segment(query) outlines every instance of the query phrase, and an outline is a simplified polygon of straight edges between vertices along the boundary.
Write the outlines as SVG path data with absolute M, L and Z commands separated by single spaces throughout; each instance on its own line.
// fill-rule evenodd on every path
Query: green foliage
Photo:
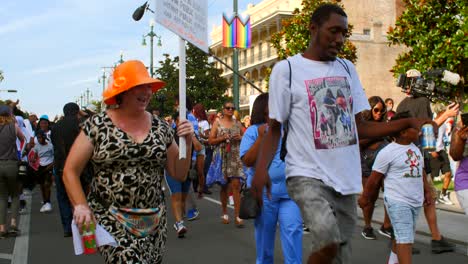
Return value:
M 332 3 L 339 4 L 340 0 L 325 1 L 327 0 L 302 0 L 302 10 L 296 9 L 293 13 L 293 17 L 282 21 L 282 29 L 278 32 L 274 33 L 271 38 L 271 42 L 273 46 L 277 51 L 279 59 L 284 59 L 288 57 L 302 52 L 307 49 L 310 39 L 309 24 L 310 26 L 310 18 L 312 14 L 319 5 L 326 3 Z M 349 40 L 347 40 L 339 56 L 348 59 L 354 63 L 357 59 L 356 48 Z M 348 25 L 350 33 L 352 30 L 352 25 Z
M 91 100 L 90 103 L 96 107 L 96 112 L 99 113 L 101 112 L 102 108 L 102 101 L 98 100 Z
M 410 69 L 416 69 L 424 73 L 427 69 L 444 68 L 450 71 L 457 73 L 466 80 L 467 76 L 466 64 L 468 63 L 468 50 L 466 46 L 468 42 L 468 27 L 466 22 L 466 18 L 468 14 L 468 0 L 405 0 L 406 8 L 402 15 L 397 19 L 395 27 L 390 27 L 388 33 L 388 38 L 392 45 L 404 45 L 408 47 L 409 51 L 399 55 L 391 71 L 396 75 L 403 73 Z M 461 95 L 462 89 L 462 83 L 458 86 L 452 86 L 455 97 Z
M 194 104 L 199 103 L 203 104 L 206 109 L 215 109 L 220 107 L 228 98 L 224 95 L 229 85 L 226 80 L 220 76 L 222 71 L 216 68 L 213 62 L 208 62 L 208 55 L 196 47 L 189 43 L 186 50 L 186 80 L 187 94 L 192 100 Z M 178 95 L 179 79 L 178 63 L 179 59 L 178 56 L 172 59 L 168 54 L 164 54 L 165 59 L 159 63 L 162 66 L 155 71 L 158 78 L 166 82 L 166 86 L 154 95 L 150 104 L 152 108 L 162 108 L 163 115 L 168 115 L 174 112 L 175 99 Z

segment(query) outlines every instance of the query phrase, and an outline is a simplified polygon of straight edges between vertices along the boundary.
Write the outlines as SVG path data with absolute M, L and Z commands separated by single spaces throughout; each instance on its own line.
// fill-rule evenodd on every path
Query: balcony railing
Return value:
M 277 56 L 277 55 L 273 48 L 269 51 L 265 50 L 260 53 L 256 53 L 252 56 L 247 56 L 247 61 L 245 60 L 243 55 L 239 56 L 239 64 L 240 68 L 248 67 L 249 66 L 260 63 L 263 61 L 278 57 Z M 221 68 L 223 69 L 223 74 L 228 74 L 232 73 L 230 70 L 218 63 L 216 67 Z

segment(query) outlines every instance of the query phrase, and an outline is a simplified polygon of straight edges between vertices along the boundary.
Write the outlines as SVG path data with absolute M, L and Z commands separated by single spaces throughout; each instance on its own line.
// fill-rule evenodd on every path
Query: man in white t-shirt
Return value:
M 310 230 L 313 239 L 308 263 L 350 263 L 350 240 L 356 224 L 356 194 L 361 192 L 361 174 L 358 138 L 381 137 L 389 135 L 409 127 L 419 128 L 425 122 L 430 120 L 411 119 L 396 121 L 389 125 L 385 123 L 366 122 L 362 118 L 360 112 L 370 108 L 355 68 L 351 62 L 336 57 L 343 46 L 348 32 L 347 15 L 338 5 L 326 4 L 321 6 L 312 14 L 310 27 L 311 39 L 308 47 L 303 53 L 277 63 L 270 76 L 269 129 L 261 148 L 252 185 L 252 191 L 260 204 L 262 204 L 262 192 L 265 185 L 269 193 L 270 184 L 267 167 L 272 159 L 281 136 L 281 123 L 288 124 L 286 167 L 287 186 L 289 195 L 300 206 L 305 226 Z

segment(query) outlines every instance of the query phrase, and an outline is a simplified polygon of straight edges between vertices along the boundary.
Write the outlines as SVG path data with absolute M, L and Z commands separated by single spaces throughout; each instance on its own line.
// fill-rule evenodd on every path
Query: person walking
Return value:
M 64 237 L 72 237 L 72 231 L 71 226 L 73 217 L 71 205 L 63 183 L 63 170 L 66 159 L 74 142 L 80 131 L 80 120 L 79 122 L 80 114 L 80 107 L 75 103 L 70 102 L 70 103 L 65 104 L 63 108 L 64 118 L 56 123 L 51 133 L 51 140 L 54 147 L 54 168 L 55 172 L 56 194 L 59 207 L 62 225 L 64 233 Z
M 204 169 L 206 153 L 208 141 L 210 130 L 210 126 L 207 120 L 208 119 L 206 113 L 205 109 L 203 105 L 199 103 L 193 107 L 193 114 L 196 118 L 198 122 L 198 136 L 200 140 L 201 146 L 202 147 L 200 151 L 197 151 L 196 162 L 195 164 L 198 177 L 197 188 L 194 184 L 194 188 L 198 193 L 198 198 L 202 198 L 203 194 L 206 190 L 205 183 L 205 176 Z
M 371 173 L 373 163 L 378 152 L 390 142 L 385 138 L 376 138 L 374 139 L 363 139 L 359 140 L 361 159 L 362 181 L 362 187 L 366 185 L 367 180 Z M 363 116 L 367 121 L 376 122 L 386 122 L 385 116 L 387 112 L 383 99 L 378 96 L 373 96 L 368 99 L 371 109 L 370 111 L 364 111 Z M 367 206 L 362 208 L 364 223 L 364 227 L 361 234 L 365 239 L 374 240 L 376 239 L 371 223 L 374 210 L 375 204 L 370 204 Z M 379 233 L 391 239 L 391 234 L 392 230 L 390 221 L 386 209 L 384 209 L 384 222 L 379 230 Z M 378 186 L 379 188 L 383 186 Z
M 221 119 L 216 120 L 213 127 L 210 132 L 209 140 L 208 140 L 211 145 L 216 145 L 221 156 L 222 162 L 222 174 L 226 183 L 226 184 L 221 185 L 220 197 L 222 210 L 222 223 L 229 224 L 230 220 L 227 212 L 228 190 L 232 190 L 234 202 L 235 225 L 238 227 L 243 227 L 243 220 L 239 218 L 240 198 L 241 184 L 245 179 L 245 174 L 243 173 L 242 162 L 240 159 L 239 150 L 240 142 L 243 135 L 241 122 L 233 118 L 235 108 L 233 102 L 226 102 L 223 106 L 223 115 Z
M 142 61 L 130 60 L 117 66 L 114 71 L 112 80 L 103 94 L 103 100 L 110 108 L 104 112 L 97 114 L 86 120 L 80 133 L 74 143 L 65 163 L 63 180 L 73 208 L 73 218 L 79 229 L 88 228 L 93 223 L 99 224 L 115 238 L 117 247 L 106 245 L 98 248 L 106 263 L 162 263 L 164 249 L 167 236 L 167 215 L 162 181 L 164 168 L 178 181 L 185 181 L 190 164 L 193 128 L 187 120 L 181 120 L 177 130 L 177 135 L 186 139 L 187 146 L 186 159 L 179 159 L 179 149 L 174 140 L 173 131 L 162 119 L 154 118 L 146 109 L 153 94 L 164 86 L 164 82 L 150 77 Z M 94 174 L 90 192 L 86 198 L 80 182 L 80 174 L 89 160 L 93 163 Z
M 274 157 L 281 135 L 282 124 L 288 126 L 285 149 L 287 153 L 285 157 L 288 195 L 299 205 L 305 226 L 309 229 L 313 239 L 308 247 L 312 250 L 307 260 L 308 264 L 350 263 L 351 249 L 351 238 L 355 228 L 357 215 L 356 208 L 356 195 L 362 191 L 360 159 L 358 140 L 366 138 L 384 137 L 410 127 L 419 129 L 428 119 L 416 119 L 398 120 L 391 124 L 364 121 L 361 111 L 369 109 L 369 105 L 354 65 L 348 61 L 336 57 L 344 44 L 348 31 L 347 15 L 342 8 L 334 4 L 323 4 L 313 12 L 309 28 L 310 40 L 308 48 L 302 53 L 276 63 L 270 76 L 269 119 L 269 129 L 263 141 L 256 164 L 255 174 L 252 183 L 252 192 L 259 204 L 263 204 L 263 189 L 267 186 L 267 196 L 270 191 L 271 182 L 268 173 L 268 166 Z
M 446 252 L 451 252 L 455 250 L 455 245 L 444 238 L 439 228 L 437 221 L 436 204 L 435 202 L 438 197 L 436 189 L 433 182 L 433 177 L 429 160 L 431 155 L 428 150 L 422 150 L 424 157 L 424 166 L 429 184 L 433 196 L 434 202 L 424 204 L 424 214 L 432 237 L 431 244 L 431 252 L 438 254 Z M 425 97 L 414 97 L 409 90 L 408 95 L 398 106 L 396 112 L 397 113 L 409 112 L 411 117 L 418 118 L 428 118 L 433 119 L 433 114 L 430 105 L 429 99 Z M 455 103 L 451 103 L 443 113 L 435 118 L 434 121 L 438 126 L 442 126 L 445 121 L 449 118 L 458 115 L 459 108 L 459 104 Z M 420 72 L 413 70 L 409 70 L 406 76 L 416 77 L 421 76 Z
M 52 211 L 52 204 L 50 198 L 51 193 L 52 179 L 54 163 L 54 152 L 53 145 L 47 140 L 47 136 L 45 132 L 39 129 L 36 133 L 36 138 L 38 142 L 33 148 L 34 154 L 32 163 L 39 161 L 39 165 L 38 169 L 34 173 L 35 179 L 40 186 L 43 201 L 42 206 L 40 210 L 41 213 L 47 213 Z
M 359 199 L 359 205 L 363 208 L 375 203 L 382 180 L 385 182 L 384 200 L 385 206 L 389 214 L 393 227 L 392 248 L 388 263 L 412 264 L 412 247 L 414 240 L 417 220 L 423 204 L 423 202 L 429 203 L 433 202 L 428 184 L 424 177 L 425 176 L 423 155 L 419 149 L 414 143 L 418 141 L 420 130 L 413 128 L 408 128 L 395 135 L 394 141 L 386 146 L 378 153 L 369 178 L 362 194 Z M 399 119 L 404 118 L 408 115 L 398 114 L 391 119 L 395 121 Z
M 460 164 L 456 172 L 455 177 L 455 190 L 459 202 L 466 215 L 468 215 L 468 150 L 467 146 L 468 134 L 468 126 L 465 124 L 461 124 L 461 126 L 454 131 L 451 139 L 450 156 L 456 161 L 460 161 Z
M 282 250 L 285 264 L 302 264 L 302 238 L 303 234 L 302 225 L 302 220 L 299 208 L 296 204 L 289 196 L 286 189 L 285 164 L 280 158 L 281 141 L 276 151 L 275 156 L 270 165 L 268 171 L 272 183 L 270 199 L 264 191 L 263 206 L 260 214 L 255 220 L 256 260 L 256 264 L 272 264 L 274 259 L 274 251 L 275 237 L 277 225 L 279 226 Z M 247 129 L 242 139 L 240 147 L 240 155 L 243 162 L 247 167 L 253 169 L 258 155 L 259 149 L 265 133 L 268 128 L 268 92 L 258 96 L 254 102 L 252 110 L 251 121 L 251 125 Z M 251 183 L 253 176 L 253 170 L 246 170 L 250 173 L 247 176 L 247 186 L 251 188 Z
M 15 236 L 19 233 L 18 226 L 18 219 L 20 207 L 19 197 L 20 195 L 20 183 L 18 179 L 18 161 L 19 161 L 16 143 L 16 139 L 24 142 L 25 138 L 19 127 L 15 124 L 15 118 L 12 113 L 12 109 L 6 105 L 0 105 L 0 239 L 4 239 L 9 235 Z M 7 231 L 7 217 L 8 197 L 11 196 L 11 211 L 10 224 Z

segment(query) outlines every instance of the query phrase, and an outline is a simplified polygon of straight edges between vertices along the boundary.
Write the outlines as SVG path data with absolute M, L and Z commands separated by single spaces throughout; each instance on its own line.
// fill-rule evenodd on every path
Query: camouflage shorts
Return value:
M 312 243 L 311 248 L 312 252 L 316 252 L 327 245 L 334 244 L 340 245 L 338 255 L 333 263 L 350 263 L 351 259 L 351 239 L 355 229 L 357 216 L 356 195 L 342 195 L 329 186 L 325 185 L 322 181 L 308 177 L 296 176 L 298 177 L 288 177 L 287 182 L 288 194 L 297 204 L 300 208 L 305 226 L 309 228 L 312 238 Z

